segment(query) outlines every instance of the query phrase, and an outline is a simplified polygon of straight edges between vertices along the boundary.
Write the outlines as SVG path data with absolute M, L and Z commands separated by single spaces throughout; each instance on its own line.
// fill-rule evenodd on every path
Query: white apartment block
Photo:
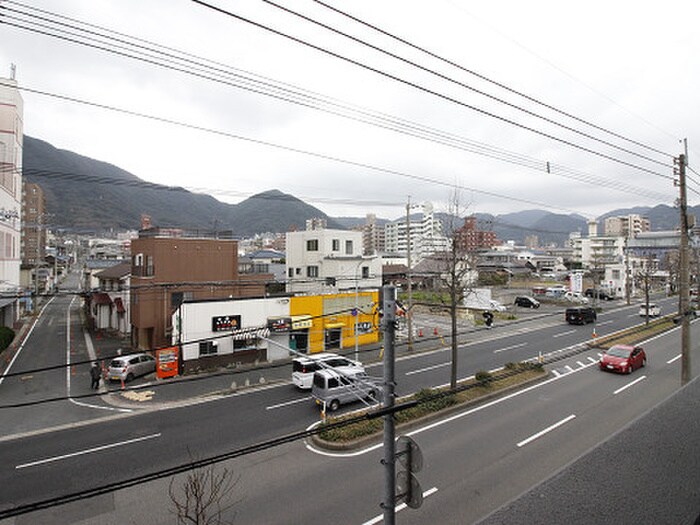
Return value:
M 629 214 L 631 215 L 606 218 L 604 224 L 604 231 L 606 236 L 619 236 L 631 238 L 636 237 L 639 233 L 651 231 L 651 227 L 649 219 L 636 214 Z
M 335 293 L 343 291 L 382 287 L 381 260 L 377 255 L 363 256 L 363 232 L 326 229 L 316 229 L 296 232 L 287 232 L 286 237 L 286 269 L 287 281 L 286 292 L 291 293 Z
M 441 221 L 434 216 L 432 203 L 423 203 L 421 216 L 417 219 L 411 218 L 407 229 L 407 219 L 403 218 L 385 225 L 385 248 L 387 252 L 405 254 L 409 251 L 409 235 L 408 230 L 410 230 L 410 249 L 412 266 L 427 256 L 437 253 L 448 251 L 452 245 L 449 238 L 443 235 L 443 226 Z
M 23 123 L 23 101 L 14 78 L 14 66 L 11 79 L 2 78 L 0 88 L 0 292 L 18 291 L 20 284 L 20 270 L 22 175 Z M 1 299 L 0 304 L 0 324 L 10 327 L 19 316 L 16 299 Z
M 598 269 L 602 269 L 609 265 L 623 262 L 626 243 L 626 237 L 620 236 L 601 236 L 597 235 L 597 224 L 595 220 L 589 222 L 589 233 L 588 237 L 575 236 L 570 239 L 573 250 L 572 261 L 581 264 L 583 268 L 589 269 L 593 268 Z

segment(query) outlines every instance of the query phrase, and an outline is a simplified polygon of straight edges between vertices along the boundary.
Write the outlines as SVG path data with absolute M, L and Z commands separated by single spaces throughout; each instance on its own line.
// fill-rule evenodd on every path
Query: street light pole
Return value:
M 407 259 L 408 308 L 406 312 L 407 327 L 408 333 L 408 350 L 413 351 L 413 338 L 412 315 L 412 286 L 411 263 L 411 232 L 410 211 L 411 207 L 409 195 L 406 210 L 406 215 Z

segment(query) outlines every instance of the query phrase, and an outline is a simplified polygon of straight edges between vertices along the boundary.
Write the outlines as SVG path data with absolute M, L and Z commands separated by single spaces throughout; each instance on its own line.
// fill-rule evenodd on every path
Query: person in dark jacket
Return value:
M 91 381 L 91 388 L 95 390 L 99 388 L 99 382 L 101 377 L 101 373 L 97 363 L 93 363 L 90 371 Z

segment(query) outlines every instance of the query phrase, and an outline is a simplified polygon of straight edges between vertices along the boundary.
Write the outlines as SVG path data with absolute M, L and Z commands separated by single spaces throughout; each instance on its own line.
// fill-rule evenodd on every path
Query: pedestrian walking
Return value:
M 90 371 L 91 381 L 91 389 L 97 390 L 99 387 L 99 382 L 101 377 L 101 373 L 97 363 L 93 363 Z

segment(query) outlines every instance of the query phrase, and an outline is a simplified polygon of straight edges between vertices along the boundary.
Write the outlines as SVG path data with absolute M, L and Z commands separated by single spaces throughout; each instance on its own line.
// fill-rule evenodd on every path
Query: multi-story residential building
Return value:
M 222 232 L 218 232 L 217 238 L 204 236 L 190 237 L 185 230 L 150 228 L 139 231 L 139 237 L 131 241 L 131 321 L 132 345 L 140 349 L 151 349 L 171 344 L 171 320 L 174 312 L 184 300 L 204 300 L 228 298 L 264 297 L 266 283 L 272 279 L 272 275 L 251 273 L 243 276 L 239 274 L 237 240 L 222 239 Z
M 297 232 L 287 232 L 286 237 L 286 250 L 287 293 L 329 293 L 346 290 L 354 290 L 362 288 L 378 288 L 382 285 L 381 270 L 381 259 L 377 256 L 362 256 L 362 233 L 357 231 L 349 231 L 326 229 L 316 229 Z
M 451 244 L 450 239 L 444 235 L 442 222 L 434 216 L 432 203 L 423 203 L 422 208 L 422 213 L 416 220 L 412 215 L 408 221 L 404 218 L 385 224 L 385 246 L 387 252 L 406 254 L 410 248 L 412 266 L 423 258 L 436 253 L 444 252 L 450 249 Z
M 45 224 L 46 210 L 46 203 L 43 189 L 38 185 L 24 181 L 22 195 L 22 211 L 21 254 L 22 264 L 30 267 L 34 267 L 41 263 L 44 263 L 46 255 L 45 251 L 46 245 L 46 229 Z
M 476 216 L 469 216 L 464 219 L 464 224 L 454 232 L 454 241 L 460 251 L 471 253 L 479 251 L 488 250 L 499 243 L 497 238 L 495 232 L 488 230 L 479 230 L 477 227 L 477 220 Z
M 11 78 L 7 79 L 3 78 L 0 88 L 0 292 L 17 292 L 20 287 L 20 247 L 23 135 L 23 100 L 17 88 L 13 65 Z M 13 298 L 0 299 L 0 323 L 6 326 L 12 326 L 19 316 L 19 310 L 17 300 Z
M 624 216 L 619 216 L 606 218 L 604 222 L 604 231 L 606 236 L 625 237 L 632 238 L 643 232 L 649 232 L 651 228 L 650 220 L 646 217 L 641 216 L 637 214 L 631 214 Z
M 385 250 L 385 230 L 377 222 L 376 214 L 367 214 L 365 223 L 361 228 L 363 235 L 363 251 L 364 255 L 372 255 L 386 251 Z
M 570 240 L 572 244 L 573 252 L 572 260 L 574 264 L 579 265 L 583 268 L 601 271 L 608 265 L 619 263 L 624 257 L 626 241 L 626 237 L 620 236 L 599 236 L 597 233 L 597 223 L 594 219 L 588 222 L 589 230 L 587 237 L 577 236 L 572 236 Z

